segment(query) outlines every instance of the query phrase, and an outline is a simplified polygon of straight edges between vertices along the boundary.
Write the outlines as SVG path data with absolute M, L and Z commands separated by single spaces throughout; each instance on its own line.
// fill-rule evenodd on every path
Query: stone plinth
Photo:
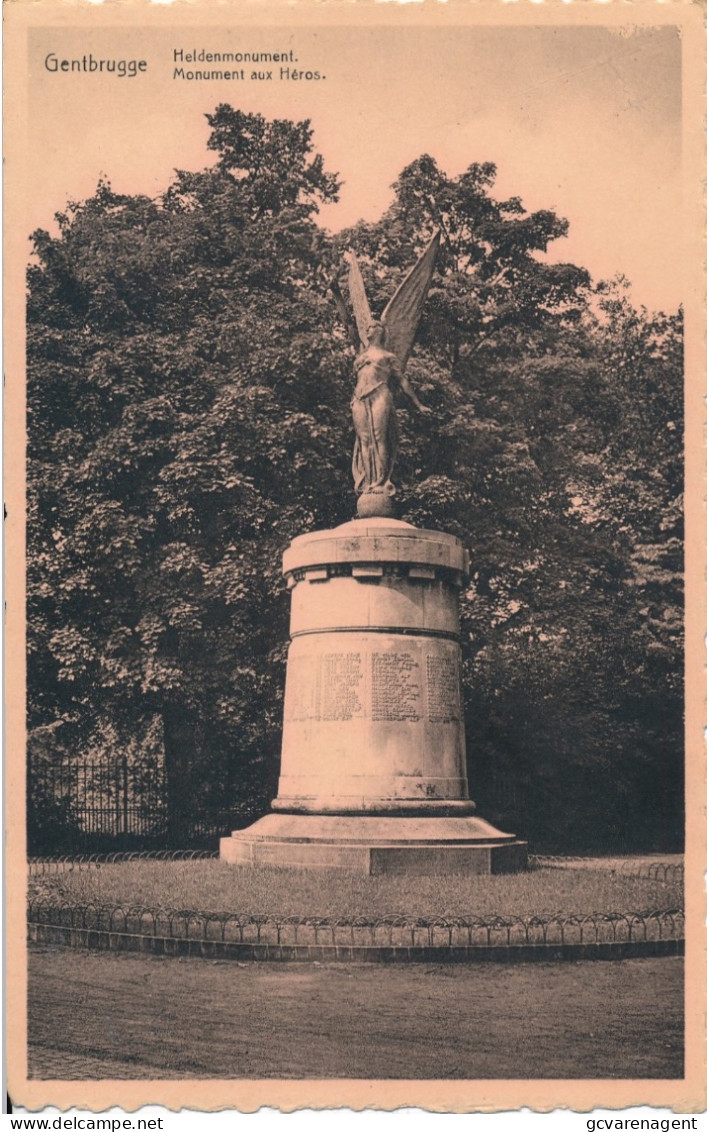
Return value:
M 418 529 L 393 519 L 375 518 L 296 538 L 284 556 L 283 571 L 292 591 L 290 651 L 288 655 L 281 772 L 274 814 L 222 841 L 221 857 L 234 863 L 342 867 L 367 872 L 494 872 L 524 867 L 525 847 L 472 814 L 475 809 L 468 792 L 460 670 L 458 593 L 468 573 L 468 555 L 452 535 Z
M 371 875 L 490 874 L 519 871 L 527 866 L 527 846 L 511 835 L 503 834 L 479 817 L 332 816 L 277 813 L 265 816 L 248 829 L 221 840 L 221 859 L 239 865 L 303 868 L 338 868 Z

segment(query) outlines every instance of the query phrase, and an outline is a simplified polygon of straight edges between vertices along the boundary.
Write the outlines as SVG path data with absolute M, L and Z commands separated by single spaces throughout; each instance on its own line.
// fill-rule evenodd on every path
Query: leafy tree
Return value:
M 536 258 L 567 226 L 551 212 L 526 214 L 520 201 L 496 202 L 491 196 L 495 168 L 475 165 L 453 181 L 440 172 L 431 158 L 423 157 L 401 173 L 392 207 L 377 225 L 359 225 L 341 239 L 355 245 L 379 310 L 435 226 L 448 236 L 411 371 L 421 397 L 436 408 L 433 421 L 415 416 L 415 430 L 405 434 L 399 473 L 409 497 L 406 517 L 419 524 L 457 532 L 472 552 L 472 584 L 463 601 L 463 636 L 471 788 L 482 809 L 539 843 L 556 849 L 679 845 L 681 834 L 681 393 L 682 383 L 681 318 L 634 310 L 622 283 L 592 286 L 587 273 L 571 265 L 547 265 Z M 499 782 L 509 784 L 509 805 L 498 807 Z
M 183 844 L 198 815 L 230 807 L 235 789 L 264 805 L 274 793 L 278 765 L 288 604 L 279 575 L 282 550 L 296 534 L 345 521 L 353 511 L 348 452 L 351 352 L 328 291 L 345 245 L 357 248 L 374 308 L 380 311 L 436 226 L 446 237 L 409 373 L 434 416 L 413 418 L 401 407 L 400 496 L 409 521 L 457 533 L 472 550 L 472 583 L 462 605 L 472 793 L 489 816 L 510 821 L 539 846 L 664 845 L 678 824 L 680 751 L 681 354 L 679 317 L 635 312 L 620 285 L 593 286 L 585 270 L 540 258 L 568 226 L 551 211 L 527 213 L 519 199 L 493 199 L 494 166 L 476 164 L 452 180 L 426 155 L 401 172 L 392 206 L 380 221 L 331 237 L 316 224 L 318 204 L 336 199 L 338 182 L 313 150 L 310 123 L 273 122 L 220 105 L 209 119 L 216 167 L 197 173 L 179 172 L 160 199 L 120 196 L 102 181 L 91 199 L 67 206 L 56 236 L 35 232 L 28 315 L 30 728 L 52 732 L 58 753 L 110 742 L 123 750 L 158 730 L 166 756 L 174 841 Z M 516 784 L 503 809 L 498 782 Z M 664 784 L 662 812 L 656 807 L 656 780 Z
M 338 436 L 344 390 L 343 367 L 331 366 L 328 303 L 308 286 L 317 268 L 312 252 L 316 202 L 336 197 L 336 182 L 316 159 L 304 164 L 311 145 L 308 123 L 264 125 L 261 117 L 237 115 L 228 127 L 228 108 L 221 107 L 214 116 L 212 144 L 223 153 L 217 169 L 198 175 L 180 173 L 161 201 L 118 196 L 103 182 L 91 200 L 68 206 L 57 238 L 35 232 L 36 265 L 30 269 L 29 408 L 31 485 L 30 726 L 62 718 L 67 738 L 85 745 L 102 714 L 112 718 L 122 739 L 161 717 L 177 837 L 202 799 L 205 806 L 232 779 L 263 796 L 263 767 L 271 777 L 276 766 L 286 609 L 278 579 L 282 543 L 317 520 L 340 521 L 344 467 Z M 275 152 L 293 170 L 299 167 L 302 191 L 297 196 L 293 183 L 272 188 L 270 170 Z M 239 144 L 247 129 L 263 138 L 262 153 Z

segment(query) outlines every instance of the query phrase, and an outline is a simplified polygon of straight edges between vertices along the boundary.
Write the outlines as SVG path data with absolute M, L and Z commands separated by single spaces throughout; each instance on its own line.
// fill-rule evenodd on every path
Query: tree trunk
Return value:
M 175 849 L 188 848 L 191 835 L 194 796 L 196 783 L 194 777 L 200 762 L 201 745 L 200 726 L 189 711 L 178 705 L 169 704 L 163 708 L 163 731 L 167 793 L 167 838 L 169 847 Z

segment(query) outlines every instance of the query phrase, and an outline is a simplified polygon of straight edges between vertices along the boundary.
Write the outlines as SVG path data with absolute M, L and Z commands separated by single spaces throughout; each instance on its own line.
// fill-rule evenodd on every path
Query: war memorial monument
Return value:
M 420 412 L 431 412 L 421 404 L 404 374 L 435 265 L 439 241 L 438 233 L 403 280 L 378 322 L 372 316 L 357 258 L 349 254 L 348 283 L 358 342 L 352 412 L 355 431 L 353 470 L 358 517 L 334 529 L 308 533 L 295 538 L 283 556 L 283 572 L 291 593 L 291 639 L 287 664 L 281 768 L 278 793 L 270 813 L 246 829 L 221 839 L 221 859 L 239 865 L 303 868 L 331 867 L 369 874 L 500 873 L 526 867 L 527 845 L 476 815 L 467 784 L 465 736 L 461 692 L 458 599 L 469 572 L 468 554 L 456 536 L 416 527 L 395 517 L 392 475 L 397 447 L 395 392 L 402 392 Z M 337 288 L 334 293 L 341 310 L 343 302 Z

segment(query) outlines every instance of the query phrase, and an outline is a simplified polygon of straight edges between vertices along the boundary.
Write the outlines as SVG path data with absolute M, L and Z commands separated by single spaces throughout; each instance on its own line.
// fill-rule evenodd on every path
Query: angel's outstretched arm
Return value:
M 429 414 L 434 411 L 430 408 L 423 405 L 419 400 L 406 376 L 401 371 L 397 374 L 399 385 L 401 390 L 421 413 L 425 414 Z
M 396 358 L 392 366 L 394 380 L 401 392 L 405 395 L 418 411 L 424 414 L 428 414 L 433 411 L 421 403 L 409 381 Z M 391 358 L 395 355 L 389 355 Z

